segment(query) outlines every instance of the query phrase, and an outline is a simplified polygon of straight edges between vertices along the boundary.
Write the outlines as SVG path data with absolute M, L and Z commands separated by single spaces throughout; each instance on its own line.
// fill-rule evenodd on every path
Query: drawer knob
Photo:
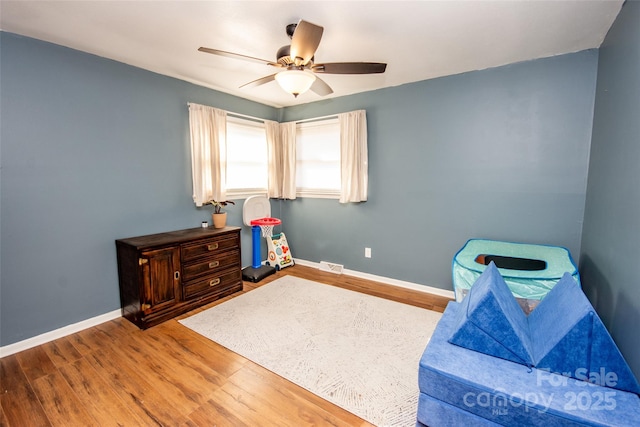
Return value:
M 210 281 L 210 286 L 214 286 L 219 284 L 221 280 L 219 279 L 221 278 L 217 278 Z
M 207 247 L 208 250 L 211 251 L 218 249 L 218 243 L 212 243 L 214 244 L 209 244 Z
M 214 261 L 209 263 L 209 268 L 213 268 L 218 267 L 220 263 L 218 262 L 220 261 Z

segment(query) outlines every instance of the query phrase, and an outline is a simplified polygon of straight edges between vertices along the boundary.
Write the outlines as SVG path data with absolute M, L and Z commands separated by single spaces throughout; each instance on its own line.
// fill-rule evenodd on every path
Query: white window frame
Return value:
M 341 185 L 340 144 L 340 123 L 337 117 L 322 119 L 310 119 L 296 124 L 296 197 L 317 198 L 340 199 Z M 306 129 L 312 129 L 317 130 L 323 128 L 327 129 L 329 139 L 324 142 L 330 144 L 330 152 L 328 157 L 318 159 L 319 162 L 324 162 L 331 165 L 335 168 L 337 174 L 337 188 L 326 188 L 316 187 L 307 188 L 298 186 L 298 175 L 300 168 L 304 167 L 304 160 L 300 160 L 301 146 L 304 143 L 299 136 Z M 336 179 L 335 175 L 332 179 Z
M 267 149 L 266 132 L 264 122 L 228 115 L 227 120 L 227 186 L 226 193 L 228 199 L 240 199 L 255 195 L 267 195 L 268 171 L 268 160 Z M 264 170 L 264 187 L 244 188 L 230 188 L 228 180 L 229 174 L 229 170 L 232 169 L 235 162 L 229 159 L 230 152 L 233 153 L 233 149 L 231 146 L 234 142 L 233 134 L 229 132 L 229 125 L 234 126 L 244 126 L 252 128 L 257 128 L 263 130 L 264 140 L 263 138 L 264 150 L 263 162 Z
M 303 120 L 296 123 L 296 197 L 335 199 L 339 200 L 341 195 L 341 161 L 340 120 L 336 115 Z M 255 195 L 268 195 L 269 169 L 269 162 L 268 147 L 265 122 L 256 118 L 228 113 L 226 120 L 227 124 L 226 141 L 226 163 L 225 167 L 226 179 L 226 186 L 225 193 L 227 199 L 240 199 Z M 230 172 L 240 166 L 246 170 L 246 162 L 238 161 L 239 157 L 238 153 L 234 156 L 234 145 L 237 141 L 233 131 L 229 131 L 235 126 L 244 126 L 261 130 L 261 158 L 262 171 L 261 186 L 248 188 L 232 187 L 235 182 L 229 182 Z M 298 185 L 299 171 L 305 169 L 305 160 L 299 157 L 299 153 L 304 152 L 308 154 L 309 150 L 299 149 L 306 142 L 315 145 L 314 149 L 319 153 L 318 157 L 312 158 L 309 164 L 316 163 L 317 175 L 323 177 L 315 183 L 322 182 L 329 172 L 333 182 L 332 186 L 324 188 L 320 185 L 304 187 Z M 319 129 L 326 128 L 328 133 L 328 139 L 318 141 L 318 135 L 315 135 L 316 140 L 300 138 L 300 133 L 308 129 Z M 330 146 L 328 156 L 323 155 L 322 150 Z M 250 160 L 255 163 L 256 157 Z M 322 166 L 323 162 L 330 167 Z M 246 153 L 248 149 L 244 149 L 242 153 Z

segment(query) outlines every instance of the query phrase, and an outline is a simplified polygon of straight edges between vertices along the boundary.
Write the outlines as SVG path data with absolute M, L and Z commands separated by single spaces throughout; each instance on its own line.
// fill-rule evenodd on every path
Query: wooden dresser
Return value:
M 116 240 L 121 305 L 123 316 L 141 328 L 145 329 L 215 300 L 236 292 L 242 290 L 240 235 L 240 227 L 226 227 L 221 229 L 207 228 L 196 228 Z

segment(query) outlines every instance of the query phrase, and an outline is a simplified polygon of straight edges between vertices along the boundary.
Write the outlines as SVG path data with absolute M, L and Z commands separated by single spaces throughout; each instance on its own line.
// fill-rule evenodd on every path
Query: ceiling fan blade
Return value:
M 317 76 L 314 82 L 310 88 L 310 90 L 317 94 L 321 96 L 325 96 L 330 94 L 334 92 L 333 91 L 329 85 Z
M 238 59 L 250 61 L 273 66 L 280 67 L 283 65 L 266 60 L 239 54 L 220 50 L 203 47 L 199 47 L 198 51 L 206 53 Z
M 304 65 L 313 57 L 318 47 L 322 37 L 323 31 L 323 27 L 313 24 L 303 20 L 300 20 L 297 25 L 293 34 L 290 50 L 290 56 L 296 65 Z
M 314 64 L 311 68 L 312 71 L 316 73 L 339 74 L 369 74 L 384 73 L 387 65 L 386 63 L 363 62 L 344 62 L 340 63 L 336 63 Z
M 270 82 L 275 80 L 275 74 L 271 74 L 273 75 L 266 76 L 255 80 L 240 86 L 240 88 L 250 88 L 259 86 Z

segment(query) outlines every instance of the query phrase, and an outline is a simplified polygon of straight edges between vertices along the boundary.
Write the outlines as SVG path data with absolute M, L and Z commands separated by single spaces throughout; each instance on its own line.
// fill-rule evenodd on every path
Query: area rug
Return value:
M 185 326 L 377 426 L 415 426 L 418 397 L 418 367 L 420 358 L 442 313 L 440 313 L 292 276 L 285 276 L 247 293 L 180 321 Z

